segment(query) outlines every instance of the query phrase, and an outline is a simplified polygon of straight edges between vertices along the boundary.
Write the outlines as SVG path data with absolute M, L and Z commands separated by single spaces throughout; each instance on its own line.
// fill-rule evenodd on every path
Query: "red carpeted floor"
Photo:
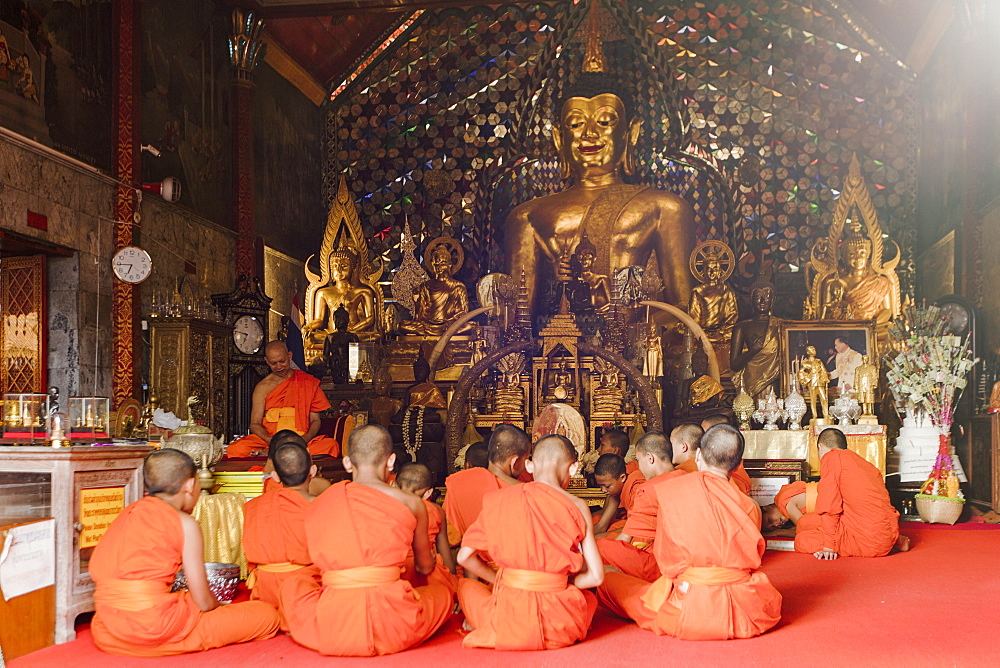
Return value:
M 823 562 L 799 553 L 767 552 L 762 566 L 784 597 L 782 621 L 775 629 L 756 639 L 724 642 L 686 642 L 651 634 L 599 610 L 587 641 L 572 647 L 550 652 L 517 653 L 462 649 L 458 615 L 423 646 L 397 655 L 375 659 L 332 659 L 298 646 L 288 636 L 186 656 L 143 660 L 111 656 L 96 650 L 87 625 L 80 624 L 77 641 L 51 647 L 9 663 L 15 668 L 46 666 L 82 668 L 89 666 L 262 666 L 284 663 L 307 666 L 324 664 L 406 666 L 617 666 L 621 665 L 914 666 L 1000 666 L 1000 525 L 960 525 L 953 530 L 904 524 L 903 532 L 913 539 L 912 551 L 878 559 L 845 558 Z

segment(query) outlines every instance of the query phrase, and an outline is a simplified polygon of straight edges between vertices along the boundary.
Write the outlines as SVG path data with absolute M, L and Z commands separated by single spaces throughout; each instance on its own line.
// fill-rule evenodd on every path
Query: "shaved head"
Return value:
M 269 444 L 269 455 L 279 446 L 289 441 L 302 440 L 301 436 L 291 429 L 284 429 L 277 432 L 273 435 Z
M 488 458 L 490 462 L 503 467 L 514 457 L 526 457 L 532 451 L 530 439 L 524 431 L 512 425 L 506 424 L 499 424 L 493 431 L 488 442 Z
M 186 481 L 197 476 L 197 468 L 194 462 L 188 454 L 179 450 L 167 448 L 154 451 L 145 457 L 143 468 L 144 484 L 149 495 L 161 493 L 169 495 L 177 494 Z
M 577 451 L 570 440 L 563 435 L 551 434 L 541 438 L 535 445 L 532 451 L 532 459 L 536 465 L 556 465 L 564 463 L 572 463 L 577 461 L 578 457 Z
M 642 436 L 636 443 L 636 450 L 638 454 L 645 453 L 653 454 L 656 458 L 665 462 L 672 462 L 673 456 L 673 448 L 669 438 L 662 431 L 656 430 L 651 430 Z
M 817 440 L 818 444 L 830 449 L 847 449 L 848 445 L 846 437 L 841 430 L 834 428 L 826 428 L 820 434 Z
M 485 442 L 480 441 L 472 444 L 466 449 L 465 459 L 467 468 L 477 468 L 475 467 L 487 468 L 489 463 L 488 449 Z
M 674 428 L 671 433 L 671 438 L 675 441 L 688 444 L 693 451 L 699 447 L 704 432 L 701 426 L 697 424 L 688 423 L 684 423 Z
M 628 450 L 630 444 L 628 435 L 624 431 L 617 429 L 608 429 L 603 432 L 600 439 L 601 446 L 598 450 L 603 450 L 603 454 L 610 452 L 613 450 L 620 456 L 624 456 Z
M 275 469 L 284 487 L 294 487 L 305 483 L 308 479 L 312 464 L 312 460 L 305 443 L 302 438 L 296 435 L 295 439 L 289 438 L 273 450 L 273 460 Z
M 729 425 L 720 424 L 709 429 L 702 438 L 700 449 L 704 463 L 710 467 L 730 472 L 741 463 L 744 450 L 744 440 L 742 434 L 736 429 Z
M 616 478 L 626 473 L 626 464 L 624 460 L 621 456 L 611 453 L 600 455 L 594 467 L 594 476 L 608 476 Z
M 415 493 L 420 490 L 425 490 L 433 487 L 433 477 L 430 471 L 425 465 L 417 463 L 409 463 L 401 467 L 395 482 L 398 488 L 411 493 Z
M 268 343 L 265 348 L 265 355 L 286 355 L 289 351 L 285 342 L 279 340 L 275 340 Z
M 393 452 L 393 444 L 391 436 L 385 428 L 378 425 L 371 424 L 352 430 L 348 440 L 348 455 L 352 463 L 358 466 L 376 466 L 386 461 Z
M 730 419 L 726 414 L 717 413 L 703 418 L 700 425 L 703 430 L 706 430 L 718 424 L 731 424 Z

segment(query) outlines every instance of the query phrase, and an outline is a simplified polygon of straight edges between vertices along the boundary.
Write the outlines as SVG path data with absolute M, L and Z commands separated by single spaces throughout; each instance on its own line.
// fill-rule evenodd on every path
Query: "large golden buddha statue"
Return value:
M 468 293 L 464 285 L 452 277 L 461 266 L 465 255 L 461 246 L 455 239 L 448 237 L 441 237 L 428 244 L 425 253 L 425 266 L 432 276 L 418 287 L 414 296 L 412 318 L 402 323 L 401 330 L 406 333 L 427 336 L 441 336 L 459 317 L 468 312 Z M 469 330 L 472 325 L 468 323 L 461 331 Z
M 347 331 L 359 335 L 370 334 L 374 328 L 376 296 L 374 290 L 367 286 L 359 283 L 355 277 L 358 261 L 356 256 L 349 248 L 331 253 L 329 264 L 329 283 L 315 291 L 315 318 L 305 324 L 303 335 L 311 341 L 317 337 L 322 337 L 318 342 L 321 346 L 323 338 L 335 329 L 333 325 L 333 314 L 339 306 L 343 306 L 349 315 Z
M 583 72 L 576 83 L 565 88 L 552 134 L 558 152 L 564 180 L 573 177 L 574 183 L 566 190 L 524 202 L 513 210 L 506 221 L 505 248 L 508 274 L 519 277 L 523 270 L 528 278 L 528 302 L 537 310 L 536 296 L 544 282 L 568 274 L 568 263 L 585 236 L 598 249 L 590 271 L 595 275 L 611 276 L 613 270 L 633 266 L 645 267 L 655 251 L 667 301 L 678 305 L 691 293 L 692 279 L 686 264 L 694 244 L 693 212 L 689 204 L 678 196 L 646 186 L 625 184 L 621 175 L 633 173 L 634 151 L 641 129 L 641 121 L 630 116 L 632 100 L 619 81 L 606 74 L 598 37 L 591 33 Z

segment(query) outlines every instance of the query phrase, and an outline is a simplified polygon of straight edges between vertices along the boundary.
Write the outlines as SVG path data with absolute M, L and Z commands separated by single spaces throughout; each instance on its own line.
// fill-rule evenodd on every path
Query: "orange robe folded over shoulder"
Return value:
M 630 542 L 608 538 L 597 540 L 598 548 L 605 563 L 612 566 L 621 572 L 652 583 L 661 576 L 651 545 L 655 539 L 658 513 L 656 501 L 655 487 L 668 481 L 687 474 L 682 469 L 676 469 L 647 480 L 638 490 L 633 506 L 621 531 L 632 538 Z
M 436 632 L 452 612 L 453 596 L 446 586 L 434 582 L 416 588 L 400 577 L 416 528 L 416 517 L 404 504 L 375 488 L 345 480 L 332 486 L 311 503 L 305 518 L 305 529 L 310 556 L 322 572 L 322 585 L 306 574 L 293 573 L 282 587 L 280 600 L 293 640 L 326 656 L 371 656 L 395 653 L 420 644 Z
M 408 581 L 415 587 L 424 585 L 431 581 L 436 581 L 446 586 L 453 595 L 457 588 L 457 578 L 445 566 L 441 555 L 435 548 L 442 525 L 443 512 L 438 505 L 422 498 L 428 518 L 428 534 L 430 546 L 435 552 L 436 565 L 434 572 L 428 575 L 422 575 L 416 571 L 412 546 L 409 549 L 402 577 Z
M 586 636 L 597 602 L 593 594 L 579 589 L 568 580 L 581 570 L 584 559 L 577 546 L 586 537 L 589 520 L 564 493 L 543 483 L 533 482 L 509 487 L 489 495 L 484 501 L 481 515 L 465 534 L 463 546 L 489 553 L 499 568 L 497 580 L 492 591 L 483 583 L 469 579 L 459 581 L 459 601 L 468 621 L 475 629 L 463 639 L 463 647 L 520 650 L 553 649 L 573 644 Z
M 640 627 L 659 634 L 694 640 L 717 640 L 754 637 L 773 627 L 780 618 L 781 596 L 759 568 L 766 544 L 759 530 L 761 515 L 758 505 L 728 481 L 709 472 L 700 472 L 682 476 L 654 488 L 658 509 L 658 526 L 653 548 L 662 576 L 652 584 L 621 573 L 608 573 L 598 592 L 599 599 L 615 614 L 635 620 Z
M 828 547 L 842 556 L 876 557 L 888 555 L 899 537 L 898 511 L 892 506 L 881 474 L 877 468 L 855 453 L 848 450 L 835 449 L 828 452 L 821 460 L 821 476 L 818 484 L 815 511 L 802 516 L 796 526 L 795 551 L 812 554 Z
M 312 564 L 306 541 L 304 525 L 305 514 L 310 502 L 299 492 L 278 486 L 247 502 L 244 507 L 245 519 L 243 535 L 243 548 L 252 572 L 247 582 L 251 590 L 251 600 L 261 600 L 279 609 L 279 594 L 282 583 L 293 573 L 301 570 L 311 574 L 318 579 L 320 571 Z M 282 627 L 287 630 L 283 620 Z
M 112 523 L 96 547 L 89 564 L 90 574 L 95 584 L 95 614 L 91 625 L 94 641 L 99 649 L 114 654 L 141 657 L 166 656 L 201 651 L 235 643 L 273 637 L 279 628 L 278 614 L 272 606 L 259 601 L 236 603 L 203 612 L 187 590 L 170 593 L 170 587 L 182 563 L 184 536 L 179 511 L 158 497 L 147 497 L 126 507 Z
M 291 376 L 276 386 L 265 398 L 263 426 L 270 436 L 284 429 L 290 429 L 301 435 L 307 434 L 310 423 L 310 413 L 317 413 L 330 408 L 330 404 L 321 388 L 319 379 L 299 370 L 294 370 Z M 268 450 L 268 445 L 256 434 L 249 434 L 238 439 L 229 444 L 226 453 L 228 457 L 250 457 L 253 450 Z M 318 435 L 308 442 L 308 449 L 311 455 L 322 455 L 339 456 L 341 449 L 340 445 L 335 439 L 322 435 Z
M 774 498 L 774 504 L 782 515 L 786 518 L 790 518 L 788 507 L 789 503 L 793 503 L 793 499 L 801 495 L 803 498 L 803 513 L 811 513 L 815 511 L 817 496 L 817 489 L 818 483 L 812 482 L 797 481 L 782 486 Z
M 445 479 L 446 491 L 443 506 L 448 525 L 448 534 L 450 545 L 455 546 L 460 544 L 465 533 L 478 517 L 483 505 L 483 497 L 489 493 L 507 487 L 505 483 L 486 468 L 476 467 L 455 472 Z
M 647 481 L 637 466 L 633 471 L 628 472 L 619 497 L 619 511 L 624 513 L 626 518 L 630 515 L 640 490 Z M 616 534 L 622 530 L 625 523 L 625 519 L 613 521 L 607 532 Z

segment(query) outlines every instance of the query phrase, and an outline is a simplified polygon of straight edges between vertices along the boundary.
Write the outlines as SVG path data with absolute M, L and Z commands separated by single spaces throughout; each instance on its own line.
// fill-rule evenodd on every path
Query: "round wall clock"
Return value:
M 260 350 L 263 343 L 264 335 L 263 328 L 259 320 L 255 316 L 243 315 L 236 320 L 233 327 L 233 334 L 234 342 L 238 350 L 243 353 L 248 355 L 257 353 Z
M 112 266 L 115 276 L 121 281 L 132 284 L 140 283 L 148 278 L 152 270 L 152 261 L 150 256 L 144 249 L 133 246 L 127 246 L 118 250 L 112 258 Z

